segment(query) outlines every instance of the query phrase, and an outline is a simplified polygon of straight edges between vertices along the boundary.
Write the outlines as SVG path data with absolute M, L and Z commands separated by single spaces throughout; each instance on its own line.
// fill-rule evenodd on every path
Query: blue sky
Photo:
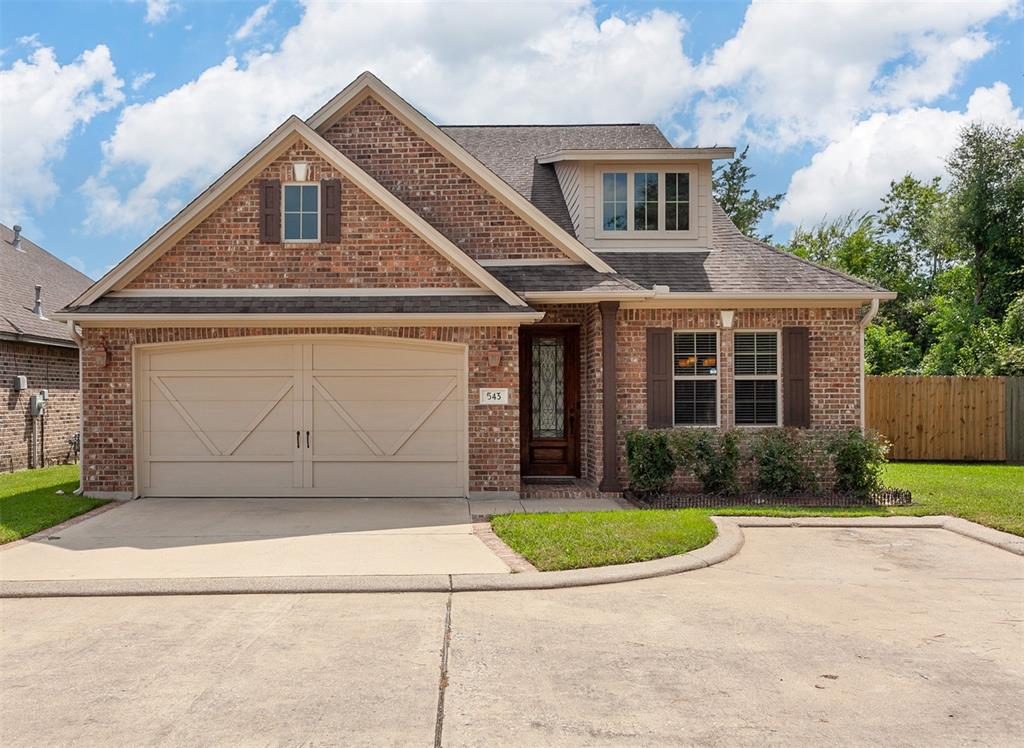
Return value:
M 1024 126 L 1024 25 L 1020 0 L 916 3 L 710 2 L 594 3 L 583 0 L 555 3 L 349 3 L 288 0 L 195 3 L 184 0 L 88 0 L 58 2 L 4 0 L 0 13 L 0 222 L 22 224 L 28 236 L 96 278 L 141 242 L 289 114 L 308 115 L 364 69 L 370 69 L 438 123 L 656 121 L 677 145 L 748 145 L 761 192 L 788 192 L 786 204 L 761 227 L 785 239 L 796 225 L 875 206 L 891 180 L 911 172 L 923 178 L 939 175 L 959 128 L 972 120 Z

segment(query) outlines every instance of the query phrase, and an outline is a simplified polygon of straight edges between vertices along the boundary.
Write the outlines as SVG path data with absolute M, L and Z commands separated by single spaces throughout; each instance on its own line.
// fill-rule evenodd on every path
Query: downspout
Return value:
M 84 356 L 83 351 L 83 338 L 76 328 L 74 320 L 69 319 L 67 323 L 70 335 L 77 344 L 79 351 L 79 452 L 80 486 L 72 493 L 79 496 L 83 495 L 84 481 L 85 448 L 84 429 L 84 404 L 83 371 Z
M 866 427 L 866 396 L 865 387 L 866 381 L 865 377 L 866 373 L 865 368 L 865 331 L 877 314 L 879 310 L 880 302 L 878 298 L 872 299 L 869 307 L 860 321 L 860 419 L 862 433 Z

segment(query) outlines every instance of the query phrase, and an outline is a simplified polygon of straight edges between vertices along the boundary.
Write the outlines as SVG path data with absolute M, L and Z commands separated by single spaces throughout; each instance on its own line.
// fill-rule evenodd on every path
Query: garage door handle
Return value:
M 296 446 L 297 448 L 301 448 L 300 439 L 300 431 L 296 430 Z
M 307 449 L 310 448 L 310 432 L 308 429 L 306 432 L 306 445 Z

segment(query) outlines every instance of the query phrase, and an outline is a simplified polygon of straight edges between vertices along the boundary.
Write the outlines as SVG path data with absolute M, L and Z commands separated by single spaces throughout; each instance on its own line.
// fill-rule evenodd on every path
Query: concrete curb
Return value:
M 1024 557 L 1024 538 L 953 517 L 940 515 L 927 517 L 844 517 L 788 518 L 747 516 L 711 517 L 718 530 L 716 538 L 706 546 L 688 553 L 644 562 L 577 570 L 512 574 L 269 577 L 255 577 L 16 581 L 0 582 L 0 598 L 261 594 L 408 592 L 456 592 L 554 589 L 620 583 L 682 573 L 709 567 L 727 560 L 739 552 L 744 542 L 743 528 L 801 528 L 944 529 Z

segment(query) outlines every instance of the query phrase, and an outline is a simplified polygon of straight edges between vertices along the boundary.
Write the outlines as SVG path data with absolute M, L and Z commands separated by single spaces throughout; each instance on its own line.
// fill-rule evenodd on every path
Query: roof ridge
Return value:
M 559 127 L 658 127 L 655 123 L 630 122 L 630 123 L 548 123 L 528 124 L 530 123 L 511 124 L 460 124 L 456 125 L 446 124 L 437 126 L 443 129 L 448 128 L 498 128 Z

